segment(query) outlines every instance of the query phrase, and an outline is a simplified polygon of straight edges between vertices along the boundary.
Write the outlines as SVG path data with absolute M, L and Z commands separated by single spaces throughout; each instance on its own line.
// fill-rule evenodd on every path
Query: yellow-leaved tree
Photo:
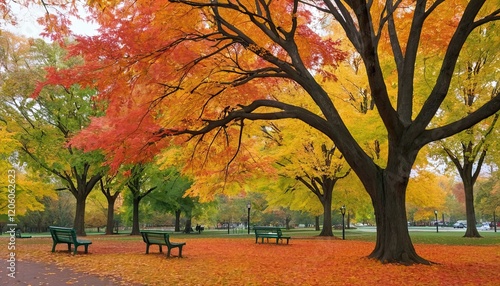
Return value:
M 55 193 L 54 186 L 48 183 L 50 178 L 27 168 L 20 155 L 21 145 L 18 140 L 21 130 L 13 124 L 13 118 L 10 113 L 5 113 L 0 111 L 0 173 L 2 177 L 0 180 L 0 214 L 7 214 L 13 217 L 24 215 L 27 210 L 35 211 L 38 210 L 43 210 L 44 207 L 41 201 L 43 197 L 54 197 Z M 0 42 L 3 52 L 0 56 L 0 65 L 4 67 L 0 72 L 0 97 L 4 97 L 6 89 L 10 89 L 17 84 L 21 84 L 22 78 L 13 77 L 10 71 L 15 68 L 16 63 L 13 63 L 13 49 L 17 49 L 20 53 L 29 51 L 30 44 L 27 39 L 12 34 L 8 32 L 2 32 L 0 38 Z
M 479 107 L 499 94 L 500 88 L 500 71 L 498 67 L 500 63 L 500 40 L 498 23 L 491 23 L 471 33 L 462 50 L 460 59 L 457 63 L 454 80 L 452 80 L 448 99 L 444 101 L 439 115 L 430 123 L 434 126 L 441 126 L 449 122 L 459 120 L 470 115 Z M 483 172 L 483 166 L 499 166 L 497 158 L 500 151 L 500 126 L 499 122 L 500 112 L 496 112 L 492 117 L 483 120 L 477 124 L 466 129 L 451 137 L 443 139 L 431 145 L 431 152 L 439 162 L 447 166 L 446 171 L 452 175 L 458 174 L 462 181 L 465 197 L 465 203 L 467 219 L 467 227 L 464 237 L 481 237 L 476 227 L 477 220 L 475 211 L 474 186 L 481 176 L 490 177 L 492 172 Z M 429 56 L 423 59 L 425 68 L 419 71 L 422 76 L 418 78 L 419 90 L 430 90 L 429 82 L 434 80 L 438 70 L 435 64 L 443 55 L 439 53 L 433 56 Z

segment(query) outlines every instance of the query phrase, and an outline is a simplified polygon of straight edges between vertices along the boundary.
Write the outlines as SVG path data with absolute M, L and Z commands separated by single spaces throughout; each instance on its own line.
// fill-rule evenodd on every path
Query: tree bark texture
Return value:
M 131 235 L 140 235 L 139 216 L 139 208 L 140 202 L 142 198 L 141 196 L 138 196 L 133 198 L 133 219 Z
M 309 190 L 315 194 L 321 203 L 323 207 L 323 213 L 324 217 L 323 222 L 323 227 L 319 235 L 320 236 L 333 236 L 332 219 L 332 200 L 334 187 L 337 181 L 344 177 L 336 177 L 337 174 L 333 174 L 333 178 L 326 176 L 316 177 L 312 177 L 309 182 L 305 177 L 297 177 L 297 180 L 307 187 Z
M 424 259 L 417 254 L 409 236 L 405 202 L 406 192 L 406 188 L 397 187 L 397 182 L 387 179 L 391 176 L 386 175 L 387 171 L 380 171 L 380 183 L 376 191 L 376 195 L 372 197 L 372 202 L 375 210 L 377 233 L 376 247 L 368 257 L 376 259 L 384 263 L 400 263 L 408 265 L 417 263 L 424 264 L 430 264 L 430 262 Z M 408 174 L 398 174 L 403 178 Z
M 72 183 L 71 179 L 68 177 L 68 181 L 70 184 L 70 190 L 76 200 L 76 208 L 73 228 L 74 226 L 77 235 L 82 236 L 86 236 L 85 227 L 85 220 L 86 200 L 88 196 L 94 187 L 96 183 L 101 179 L 101 175 L 93 175 L 89 181 L 86 180 L 87 176 L 88 168 L 86 168 L 83 173 L 83 175 L 76 174 L 76 179 L 77 183 L 76 188 Z
M 473 186 L 471 180 L 464 180 L 463 182 L 464 184 L 465 200 L 467 227 L 464 237 L 471 237 L 480 238 L 481 236 L 478 231 L 476 225 L 476 220 L 474 202 Z
M 85 217 L 86 201 L 87 195 L 81 192 L 79 192 L 77 197 L 76 195 L 76 208 L 74 222 L 74 227 L 77 235 L 80 236 L 86 236 L 85 227 Z
M 329 192 L 325 190 L 325 193 L 321 202 L 322 203 L 324 212 L 323 227 L 319 235 L 320 236 L 333 236 L 332 219 L 332 191 Z
M 117 196 L 109 196 L 111 197 L 107 197 L 108 206 L 107 213 L 106 235 L 112 235 L 113 233 L 113 229 L 115 224 L 114 219 L 114 206 Z
M 180 232 L 180 222 L 181 210 L 179 209 L 175 211 L 175 226 L 174 231 L 176 232 Z

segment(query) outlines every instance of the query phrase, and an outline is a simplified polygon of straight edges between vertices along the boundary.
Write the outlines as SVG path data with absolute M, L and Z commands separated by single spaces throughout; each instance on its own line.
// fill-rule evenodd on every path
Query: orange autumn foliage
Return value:
M 67 253 L 65 246 L 59 245 L 55 254 L 50 252 L 52 243 L 50 238 L 36 238 L 18 241 L 17 254 L 18 259 L 49 263 L 94 275 L 118 277 L 125 283 L 141 283 L 145 285 L 165 285 L 165 280 L 171 285 L 376 285 L 500 285 L 500 277 L 497 266 L 500 258 L 500 246 L 451 246 L 422 244 L 416 245 L 417 251 L 435 263 L 431 266 L 417 265 L 402 267 L 397 265 L 385 264 L 366 258 L 375 243 L 334 239 L 304 238 L 292 238 L 289 245 L 283 244 L 255 244 L 253 237 L 223 238 L 201 238 L 197 236 L 179 238 L 174 235 L 171 241 L 186 241 L 182 259 L 172 258 L 168 259 L 163 255 L 158 254 L 158 248 L 154 245 L 147 256 L 145 252 L 145 246 L 140 237 L 91 237 L 93 242 L 87 255 L 80 253 L 75 256 Z M 177 255 L 176 249 L 172 254 Z
M 92 14 L 100 25 L 99 35 L 85 37 L 76 37 L 76 42 L 69 47 L 71 55 L 80 56 L 85 60 L 83 65 L 69 69 L 47 69 L 48 75 L 46 81 L 38 85 L 34 97 L 45 85 L 60 85 L 68 87 L 75 83 L 98 90 L 98 98 L 107 105 L 105 118 L 93 118 L 89 127 L 72 139 L 71 145 L 88 150 L 102 149 L 115 170 L 120 164 L 146 161 L 174 142 L 163 138 L 190 130 L 200 129 L 209 120 L 220 119 L 240 105 L 261 99 L 268 99 L 268 86 L 278 86 L 288 81 L 283 73 L 264 58 L 271 57 L 288 64 L 292 61 L 291 54 L 238 12 L 222 8 L 220 13 L 249 37 L 248 43 L 240 43 L 221 33 L 212 22 L 213 13 L 210 8 L 194 9 L 185 5 L 163 1 L 144 0 L 140 1 L 124 1 L 123 5 L 114 6 L 110 1 L 91 1 L 98 6 Z M 293 1 L 276 1 L 269 7 L 276 30 L 293 30 L 296 35 L 296 48 L 302 52 L 302 61 L 305 67 L 326 79 L 332 80 L 336 77 L 323 65 L 334 67 L 348 55 L 339 49 L 340 42 L 334 39 L 324 38 L 308 24 L 313 16 L 310 10 L 304 7 L 294 11 Z M 228 124 L 222 133 L 234 142 L 240 135 L 240 124 Z M 49 28 L 57 32 L 57 21 L 46 21 Z M 249 2 L 247 9 L 262 9 L 261 4 Z M 218 154 L 234 156 L 234 145 L 232 150 L 220 150 Z M 183 143 L 188 135 L 176 139 L 176 143 Z

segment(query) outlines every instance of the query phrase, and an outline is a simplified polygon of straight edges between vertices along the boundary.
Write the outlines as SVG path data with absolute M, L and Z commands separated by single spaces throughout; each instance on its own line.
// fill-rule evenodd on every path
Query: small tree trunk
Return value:
M 112 181 L 114 178 L 114 176 L 111 177 L 107 177 L 105 181 L 106 181 L 106 186 L 102 178 L 99 180 L 100 184 L 101 192 L 103 193 L 107 200 L 107 216 L 106 231 L 106 235 L 112 235 L 114 230 L 113 229 L 115 225 L 114 218 L 114 205 L 121 191 L 117 191 L 113 194 L 111 193 L 111 189 L 109 185 Z
M 287 215 L 285 219 L 285 225 L 287 230 L 291 229 L 290 228 L 291 217 Z
M 180 222 L 181 210 L 176 210 L 175 213 L 175 226 L 174 231 L 176 232 L 180 232 Z
M 461 177 L 464 187 L 465 201 L 467 220 L 467 228 L 464 237 L 481 237 L 476 227 L 476 222 L 474 204 L 474 196 L 473 191 L 474 185 L 480 173 L 487 152 L 487 148 L 483 149 L 479 157 L 479 161 L 475 161 L 478 154 L 476 148 L 481 145 L 474 145 L 471 141 L 468 144 L 462 143 L 463 161 L 462 159 L 463 165 L 461 165 L 461 161 L 450 150 L 445 148 L 448 156 L 455 165 Z M 498 118 L 499 117 L 495 116 L 495 123 Z
M 191 233 L 192 231 L 192 223 L 191 218 L 188 218 L 186 221 L 184 233 Z
M 185 229 L 184 233 L 191 233 L 193 231 L 192 226 L 192 209 L 187 209 L 189 210 L 185 210 L 186 216 L 187 217 Z
M 347 214 L 347 222 L 346 226 L 348 230 L 349 229 L 351 228 L 350 223 L 351 218 L 350 217 L 350 211 L 348 211 Z
M 316 231 L 320 231 L 320 224 L 319 220 L 320 218 L 321 217 L 317 216 L 315 218 L 315 229 Z

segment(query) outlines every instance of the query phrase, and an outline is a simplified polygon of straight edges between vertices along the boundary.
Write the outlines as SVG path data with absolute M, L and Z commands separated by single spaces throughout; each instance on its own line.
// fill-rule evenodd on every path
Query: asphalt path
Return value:
M 119 278 L 107 277 L 100 277 L 95 275 L 91 275 L 81 272 L 77 272 L 67 268 L 63 268 L 56 265 L 43 263 L 19 260 L 20 261 L 15 261 L 15 268 L 9 269 L 10 263 L 5 259 L 0 260 L 0 285 L 23 285 L 40 286 L 44 285 L 59 286 L 75 285 L 80 286 L 100 286 L 123 285 L 129 285 L 140 286 L 140 284 L 132 284 L 121 281 Z M 15 271 L 13 274 L 11 270 Z

